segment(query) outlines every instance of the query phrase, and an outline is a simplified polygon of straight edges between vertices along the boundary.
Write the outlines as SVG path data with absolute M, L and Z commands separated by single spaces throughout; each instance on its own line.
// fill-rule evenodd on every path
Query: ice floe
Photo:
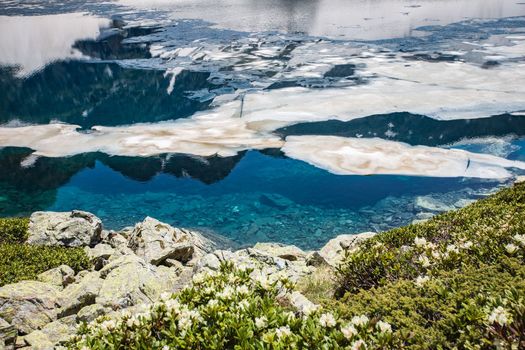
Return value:
M 283 142 L 276 136 L 257 132 L 248 128 L 241 118 L 231 117 L 224 120 L 211 113 L 190 119 L 182 119 L 175 121 L 150 124 L 135 124 L 127 126 L 111 127 L 98 126 L 87 132 L 78 131 L 79 126 L 67 124 L 52 124 L 15 127 L 0 127 L 0 147 L 4 146 L 27 147 L 35 150 L 36 155 L 52 157 L 60 157 L 98 151 L 113 155 L 146 156 L 168 153 L 182 153 L 203 156 L 221 155 L 225 157 L 234 155 L 243 150 L 250 149 L 279 148 Z M 237 104 L 234 104 L 231 113 L 236 113 Z
M 347 175 L 365 175 L 378 174 L 411 175 L 443 177 L 505 178 L 512 175 L 504 168 L 514 168 L 525 169 L 525 162 L 513 161 L 490 155 L 473 153 L 455 149 L 445 149 L 422 146 L 411 146 L 407 144 L 375 138 L 369 139 L 346 138 L 331 136 L 288 136 L 282 149 L 287 156 L 302 160 L 308 163 L 336 174 Z

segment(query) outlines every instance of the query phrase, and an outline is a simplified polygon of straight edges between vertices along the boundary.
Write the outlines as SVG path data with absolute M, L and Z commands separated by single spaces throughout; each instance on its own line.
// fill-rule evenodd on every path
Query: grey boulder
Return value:
M 42 327 L 56 319 L 58 306 L 59 288 L 49 284 L 37 281 L 22 281 L 17 283 L 4 286 L 0 289 L 0 317 L 15 327 L 21 334 L 27 334 Z
M 102 228 L 101 220 L 92 214 L 84 211 L 72 211 L 70 212 L 36 212 L 31 215 L 29 227 L 29 235 L 27 243 L 37 245 L 60 246 L 71 247 L 88 246 L 92 246 L 99 242 L 101 238 Z

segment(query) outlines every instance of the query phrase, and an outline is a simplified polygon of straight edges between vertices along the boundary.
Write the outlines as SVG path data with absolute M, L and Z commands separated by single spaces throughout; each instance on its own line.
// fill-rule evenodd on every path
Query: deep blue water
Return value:
M 167 163 L 158 174 L 146 173 L 154 166 L 151 159 L 136 160 L 132 167 L 125 168 L 128 158 L 114 163 L 107 159 L 97 160 L 95 156 L 86 163 L 78 160 L 78 164 L 86 166 L 59 185 L 48 183 L 46 188 L 36 188 L 30 191 L 24 183 L 13 184 L 19 188 L 3 192 L 13 196 L 0 201 L 0 207 L 9 212 L 11 201 L 18 201 L 17 212 L 26 213 L 35 210 L 63 210 L 81 209 L 93 212 L 101 218 L 108 229 L 118 229 L 141 220 L 149 215 L 174 225 L 196 228 L 222 234 L 242 245 L 264 240 L 293 243 L 306 248 L 317 247 L 336 234 L 387 229 L 409 223 L 423 213 L 436 213 L 431 209 L 416 204 L 418 196 L 452 209 L 463 205 L 460 200 L 481 198 L 496 187 L 506 184 L 498 181 L 460 178 L 441 178 L 375 175 L 369 176 L 351 176 L 335 175 L 297 160 L 289 159 L 276 154 L 250 151 L 234 159 L 213 165 L 198 164 L 189 159 L 180 159 L 178 168 Z M 72 164 L 45 166 L 41 158 L 21 176 L 34 180 L 45 176 L 56 179 L 63 176 L 60 169 L 73 168 Z M 517 140 L 511 144 L 518 147 L 509 157 L 525 160 L 524 140 Z M 215 173 L 213 180 L 208 173 Z

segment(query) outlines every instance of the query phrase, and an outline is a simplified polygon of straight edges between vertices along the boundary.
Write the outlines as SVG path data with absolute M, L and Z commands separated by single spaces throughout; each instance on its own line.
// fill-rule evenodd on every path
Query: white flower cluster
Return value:
M 321 332 L 327 340 L 335 335 L 338 342 L 343 338 L 346 345 L 356 349 L 364 349 L 372 345 L 385 334 L 393 332 L 391 325 L 383 321 L 373 322 L 365 315 L 354 316 L 350 321 L 341 319 L 331 312 L 319 311 L 320 307 L 316 305 L 312 306 L 299 317 L 293 311 L 284 311 L 277 303 L 275 307 L 278 312 L 261 312 L 262 308 L 268 308 L 268 303 L 260 301 L 268 297 L 275 298 L 279 295 L 279 284 L 284 287 L 288 285 L 282 276 L 268 275 L 259 270 L 249 275 L 230 270 L 212 275 L 208 273 L 201 273 L 194 276 L 193 285 L 176 294 L 168 293 L 162 294 L 157 302 L 137 308 L 134 313 L 123 311 L 120 316 L 113 319 L 100 318 L 88 325 L 87 332 L 75 339 L 78 348 L 90 344 L 90 339 L 111 339 L 113 333 L 128 337 L 164 330 L 172 336 L 188 340 L 200 335 L 201 330 L 218 325 L 228 327 L 245 322 L 252 325 L 254 334 L 258 333 L 262 340 L 271 344 L 278 342 L 292 346 L 302 337 L 308 337 L 309 332 Z M 170 350 L 169 346 L 165 343 L 158 347 L 163 350 Z
M 450 244 L 440 247 L 432 242 L 428 242 L 426 238 L 422 237 L 414 237 L 414 246 L 420 254 L 417 257 L 416 262 L 424 268 L 429 268 L 435 266 L 435 264 L 447 260 L 447 259 L 456 257 L 460 254 L 462 250 L 470 250 L 474 244 L 471 240 L 464 239 L 460 239 L 454 244 Z
M 320 316 L 319 321 L 319 322 L 322 327 L 329 328 L 333 327 L 336 325 L 336 321 L 334 316 L 330 313 L 324 313 Z
M 493 310 L 492 311 L 488 317 L 488 321 L 491 323 L 496 323 L 503 326 L 509 323 L 510 317 L 510 316 L 507 310 L 506 310 L 501 306 L 499 306 Z
M 525 234 L 517 234 L 513 236 L 513 238 L 517 243 L 523 247 L 525 247 Z
M 418 276 L 415 281 L 415 283 L 417 287 L 423 287 L 430 279 L 430 277 L 428 276 Z
M 520 250 L 520 246 L 524 248 L 525 248 L 525 234 L 517 234 L 512 237 L 513 239 L 517 244 L 511 243 L 506 244 L 505 248 L 507 252 L 508 253 L 512 255 L 513 254 Z

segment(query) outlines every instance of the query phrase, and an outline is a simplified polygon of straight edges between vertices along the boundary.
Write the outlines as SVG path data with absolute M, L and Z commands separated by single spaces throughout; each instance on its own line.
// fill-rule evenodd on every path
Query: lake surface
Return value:
M 525 172 L 525 3 L 518 0 L 360 0 L 273 0 L 261 2 L 248 0 L 62 1 L 8 1 L 0 3 L 0 216 L 21 216 L 39 210 L 87 210 L 99 216 L 107 229 L 119 229 L 151 216 L 174 225 L 222 234 L 242 245 L 264 240 L 292 243 L 304 248 L 317 248 L 337 234 L 385 230 L 464 206 L 497 190 Z

